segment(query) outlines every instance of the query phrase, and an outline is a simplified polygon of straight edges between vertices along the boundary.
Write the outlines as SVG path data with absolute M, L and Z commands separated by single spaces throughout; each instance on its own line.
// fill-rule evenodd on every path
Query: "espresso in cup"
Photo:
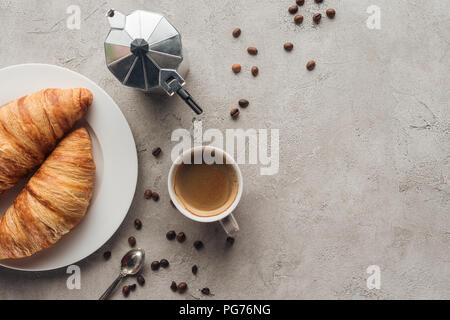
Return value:
M 235 160 L 227 153 L 223 150 L 212 146 L 198 146 L 183 152 L 174 162 L 169 172 L 168 179 L 168 189 L 170 197 L 175 207 L 186 217 L 194 221 L 205 223 L 219 222 L 229 237 L 235 237 L 239 231 L 239 226 L 233 214 L 242 197 L 243 189 L 243 178 L 239 167 Z
M 176 196 L 180 204 L 188 211 L 192 214 L 199 217 L 212 217 L 220 215 L 229 209 L 236 200 L 239 192 L 239 179 L 238 174 L 234 166 L 226 163 L 220 164 L 215 163 L 211 164 L 204 163 L 196 164 L 190 164 L 182 163 L 177 166 L 174 173 L 173 188 Z

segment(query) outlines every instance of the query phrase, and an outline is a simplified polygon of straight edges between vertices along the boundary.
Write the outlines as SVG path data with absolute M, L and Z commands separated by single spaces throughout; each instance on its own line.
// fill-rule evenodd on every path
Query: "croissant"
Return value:
M 63 139 L 30 180 L 15 200 L 13 204 L 0 219 L 0 259 L 17 258 L 26 257 L 51 246 L 78 224 L 85 215 L 93 193 L 95 174 L 95 164 L 93 160 L 91 139 L 86 129 L 80 128 L 71 133 Z
M 58 141 L 71 130 L 75 122 L 81 118 L 86 112 L 88 107 L 92 104 L 93 98 L 92 93 L 87 89 L 47 89 L 26 96 L 0 107 L 0 194 L 14 186 L 20 180 L 25 177 L 35 168 L 43 162 L 45 158 L 55 147 Z

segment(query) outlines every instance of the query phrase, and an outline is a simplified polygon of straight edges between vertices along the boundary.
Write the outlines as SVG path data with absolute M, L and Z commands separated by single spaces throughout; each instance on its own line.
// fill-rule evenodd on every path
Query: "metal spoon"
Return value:
M 137 274 L 141 270 L 145 260 L 145 254 L 144 250 L 140 249 L 133 249 L 124 256 L 121 261 L 121 271 L 118 277 L 105 292 L 100 298 L 99 300 L 106 300 L 109 296 L 123 279 L 129 276 L 133 276 Z

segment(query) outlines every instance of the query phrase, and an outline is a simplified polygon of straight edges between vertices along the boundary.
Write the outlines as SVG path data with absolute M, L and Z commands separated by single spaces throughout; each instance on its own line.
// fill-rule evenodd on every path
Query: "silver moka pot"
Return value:
M 198 114 L 202 114 L 202 110 L 183 87 L 185 83 L 184 77 L 188 71 L 188 61 L 183 55 L 181 36 L 172 24 L 162 15 L 146 11 L 138 10 L 127 16 L 111 8 L 107 14 L 111 29 L 105 42 L 105 55 L 108 68 L 121 83 L 127 86 L 140 89 L 146 92 L 157 93 L 167 93 L 170 97 L 176 93 Z

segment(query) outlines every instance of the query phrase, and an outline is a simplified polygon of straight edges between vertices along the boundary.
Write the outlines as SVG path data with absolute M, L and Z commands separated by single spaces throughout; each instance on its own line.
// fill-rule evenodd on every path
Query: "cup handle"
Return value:
M 239 226 L 236 220 L 233 215 L 234 214 L 230 214 L 230 215 L 220 221 L 220 223 L 223 228 L 227 234 L 228 236 L 233 237 L 240 231 Z

